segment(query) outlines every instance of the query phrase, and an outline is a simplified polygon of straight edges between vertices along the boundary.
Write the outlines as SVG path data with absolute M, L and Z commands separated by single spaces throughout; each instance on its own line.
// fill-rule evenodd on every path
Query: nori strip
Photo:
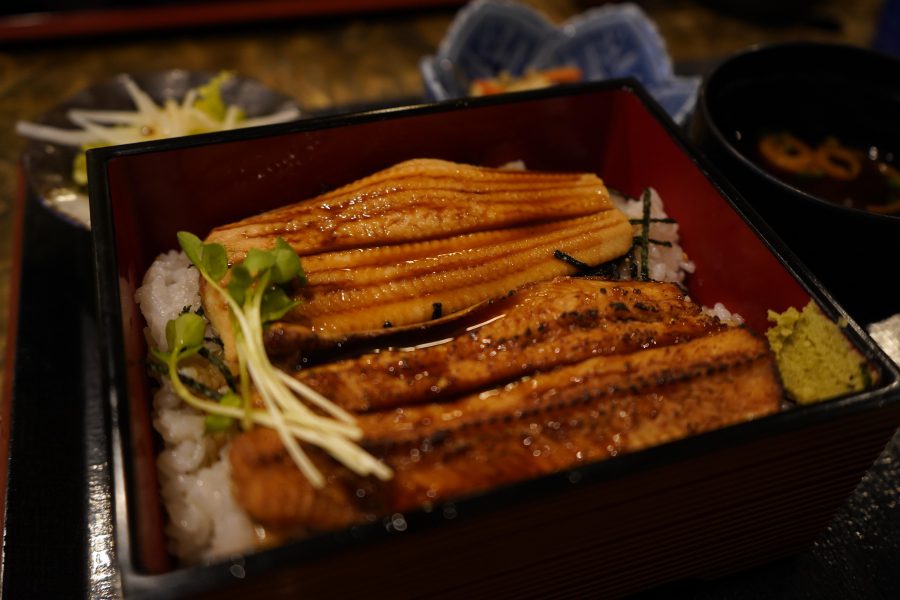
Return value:
M 646 188 L 642 194 L 643 214 L 641 219 L 629 219 L 629 223 L 642 225 L 640 235 L 634 236 L 632 246 L 625 255 L 602 264 L 594 266 L 589 265 L 557 249 L 554 253 L 554 257 L 576 268 L 576 276 L 592 275 L 610 279 L 619 279 L 618 274 L 623 264 L 627 264 L 630 271 L 630 276 L 632 280 L 649 281 L 649 245 L 653 244 L 666 247 L 671 247 L 672 243 L 667 241 L 654 239 L 649 237 L 650 223 L 676 223 L 673 218 L 653 218 L 649 215 L 651 210 L 650 189 Z M 636 251 L 640 249 L 640 261 L 636 257 Z
M 223 376 L 228 386 L 232 391 L 236 390 L 236 383 L 233 374 L 225 363 L 217 356 L 211 352 L 205 347 L 201 347 L 198 352 L 203 357 L 219 370 Z
M 223 395 L 196 380 L 182 373 L 178 373 L 179 378 L 184 385 L 193 391 L 207 398 L 218 401 Z M 168 376 L 168 367 L 157 361 L 150 360 L 146 364 L 151 371 L 164 376 Z
M 650 188 L 644 190 L 641 198 L 643 206 L 643 218 L 641 226 L 640 244 L 641 252 L 641 257 L 639 277 L 641 281 L 649 281 L 649 241 L 650 213 Z
M 647 220 L 651 223 L 676 223 L 676 219 L 665 217 L 667 218 L 651 218 Z M 629 219 L 629 224 L 642 224 L 646 221 L 643 219 Z
M 592 271 L 593 267 L 585 263 L 558 249 L 554 250 L 554 258 L 562 261 L 576 268 L 581 273 L 586 273 Z

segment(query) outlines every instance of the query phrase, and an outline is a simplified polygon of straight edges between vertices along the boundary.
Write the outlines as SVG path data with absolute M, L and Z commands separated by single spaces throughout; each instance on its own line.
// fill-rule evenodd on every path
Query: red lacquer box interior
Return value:
M 343 597 L 380 591 L 396 597 L 619 596 L 681 578 L 711 578 L 805 549 L 827 524 L 900 423 L 897 369 L 853 322 L 845 332 L 878 371 L 879 382 L 872 390 L 807 407 L 794 407 L 774 415 L 511 486 L 407 515 L 403 532 L 380 522 L 322 535 L 209 565 L 181 568 L 165 553 L 164 514 L 156 481 L 143 321 L 132 298 L 154 256 L 175 247 L 178 229 L 205 233 L 217 225 L 313 196 L 409 158 L 429 156 L 491 167 L 519 159 L 532 169 L 596 172 L 611 186 L 633 196 L 651 185 L 680 225 L 683 246 L 697 267 L 687 283 L 691 297 L 707 306 L 721 301 L 758 332 L 765 331 L 767 311 L 803 306 L 812 298 L 835 320 L 844 314 L 751 210 L 687 143 L 682 134 L 635 82 L 619 81 L 384 111 L 93 151 L 90 155 L 92 220 L 99 282 L 105 392 L 109 398 L 117 556 L 125 597 L 176 597 L 206 593 L 218 598 L 250 594 Z

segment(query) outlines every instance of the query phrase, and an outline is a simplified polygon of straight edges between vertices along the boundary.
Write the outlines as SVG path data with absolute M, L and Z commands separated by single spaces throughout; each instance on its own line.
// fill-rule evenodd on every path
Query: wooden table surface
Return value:
M 18 162 L 24 143 L 13 131 L 16 120 L 34 118 L 81 89 L 119 73 L 170 69 L 233 70 L 296 98 L 301 107 L 315 111 L 372 103 L 388 104 L 422 96 L 423 90 L 418 69 L 419 58 L 435 51 L 456 11 L 450 7 L 365 14 L 307 18 L 296 17 L 283 22 L 251 23 L 235 26 L 110 36 L 100 39 L 74 39 L 12 44 L 0 40 L 0 361 L 4 361 L 10 306 L 13 251 L 12 207 L 18 184 Z M 712 10 L 716 2 L 705 3 L 687 0 L 652 0 L 639 3 L 658 25 L 678 69 L 699 73 L 722 57 L 756 43 L 792 40 L 822 40 L 869 46 L 873 41 L 881 8 L 880 0 L 823 0 L 807 18 L 782 25 L 764 25 Z M 527 3 L 541 8 L 552 20 L 561 21 L 597 3 L 562 0 L 532 0 Z

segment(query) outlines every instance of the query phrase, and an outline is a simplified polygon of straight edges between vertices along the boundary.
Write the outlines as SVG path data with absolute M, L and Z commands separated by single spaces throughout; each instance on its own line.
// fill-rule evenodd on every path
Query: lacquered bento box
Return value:
M 683 246 L 697 267 L 686 283 L 692 298 L 708 306 L 721 301 L 758 333 L 767 329 L 766 311 L 801 307 L 813 298 L 833 320 L 847 316 L 741 198 L 687 143 L 682 133 L 634 81 L 625 80 L 381 111 L 93 151 L 89 154 L 91 207 L 101 315 L 104 389 L 109 407 L 117 558 L 125 597 L 240 596 L 326 598 L 359 596 L 424 597 L 614 597 L 682 578 L 710 578 L 788 555 L 806 547 L 826 525 L 900 424 L 900 372 L 853 321 L 844 331 L 877 371 L 878 383 L 868 391 L 806 407 L 791 407 L 774 415 L 402 515 L 402 528 L 392 517 L 202 566 L 180 567 L 167 555 L 154 459 L 156 443 L 150 416 L 152 382 L 147 374 L 143 321 L 132 297 L 154 256 L 175 247 L 178 229 L 205 233 L 216 225 L 310 197 L 411 157 L 435 157 L 490 167 L 521 159 L 530 169 L 595 171 L 611 186 L 633 196 L 652 185 L 680 226 Z

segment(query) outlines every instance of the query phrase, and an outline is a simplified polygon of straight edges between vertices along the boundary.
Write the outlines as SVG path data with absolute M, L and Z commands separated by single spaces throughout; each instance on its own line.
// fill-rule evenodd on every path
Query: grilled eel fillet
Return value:
M 697 307 L 677 295 L 668 284 L 612 284 L 584 279 L 572 287 L 566 279 L 543 285 L 548 293 L 522 294 L 524 313 L 510 311 L 512 327 L 503 332 L 508 340 L 518 336 L 511 355 L 520 357 L 520 369 L 498 366 L 498 376 L 492 366 L 517 362 L 514 358 L 496 360 L 492 353 L 464 356 L 473 338 L 466 332 L 446 344 L 447 358 L 487 362 L 489 367 L 475 370 L 459 395 L 450 394 L 436 402 L 428 394 L 411 396 L 400 405 L 388 400 L 375 411 L 372 392 L 357 420 L 364 433 L 363 446 L 394 469 L 394 478 L 386 482 L 359 477 L 314 448 L 309 451 L 330 482 L 320 491 L 311 487 L 290 460 L 273 430 L 258 428 L 236 437 L 230 450 L 234 496 L 252 518 L 272 531 L 285 533 L 338 528 L 382 514 L 412 509 L 427 503 L 440 502 L 768 414 L 777 410 L 782 396 L 773 361 L 765 343 L 744 328 L 729 328 L 699 316 Z M 583 330 L 565 323 L 566 313 L 558 314 L 560 343 L 569 332 L 584 335 L 585 350 L 574 359 L 540 362 L 533 357 L 557 346 L 526 334 L 547 315 L 546 306 L 567 306 L 558 296 L 576 297 L 580 315 L 597 314 L 597 325 Z M 654 333 L 652 342 L 645 335 L 649 317 L 664 313 L 657 323 L 691 331 L 667 337 Z M 660 312 L 620 308 L 646 301 Z M 582 286 L 608 290 L 591 296 Z M 350 373 L 350 363 L 334 367 L 342 374 Z M 443 365 L 445 372 L 461 376 L 451 365 Z M 364 356 L 354 360 L 361 366 L 374 357 Z M 362 389 L 364 377 L 347 389 Z M 377 375 L 371 387 L 383 385 Z
M 307 348 L 333 345 L 351 335 L 383 333 L 385 329 L 416 325 L 461 311 L 527 283 L 573 273 L 575 268 L 553 257 L 558 249 L 588 264 L 599 264 L 625 254 L 632 244 L 632 229 L 625 216 L 613 206 L 603 182 L 593 174 L 550 173 L 488 169 L 426 158 L 404 162 L 324 195 L 213 230 L 206 240 L 224 245 L 231 263 L 241 261 L 251 247 L 270 248 L 280 235 L 301 256 L 309 284 L 294 291 L 303 303 L 267 329 L 267 351 L 276 355 Z M 226 305 L 214 290 L 205 285 L 200 288 L 206 313 L 225 342 L 227 358 L 234 360 L 231 329 Z
M 435 401 L 497 384 L 502 384 L 535 371 L 544 371 L 599 355 L 624 353 L 657 346 L 677 343 L 723 329 L 724 325 L 686 298 L 681 288 L 674 284 L 637 282 L 615 283 L 586 278 L 561 278 L 527 286 L 513 296 L 487 305 L 472 313 L 443 338 L 454 337 L 452 343 L 442 343 L 441 339 L 425 342 L 420 349 L 390 349 L 295 372 L 294 376 L 344 408 L 356 412 L 381 410 L 409 404 Z

